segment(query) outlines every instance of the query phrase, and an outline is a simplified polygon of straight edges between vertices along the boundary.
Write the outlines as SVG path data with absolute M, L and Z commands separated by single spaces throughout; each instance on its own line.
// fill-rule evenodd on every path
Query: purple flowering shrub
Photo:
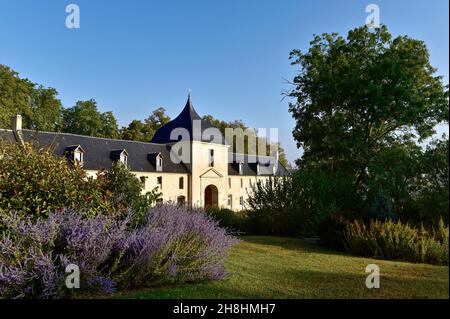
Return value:
M 229 248 L 238 241 L 231 236 L 212 219 L 202 212 L 173 206 L 162 206 L 151 209 L 138 223 L 131 213 L 124 220 L 102 215 L 91 218 L 79 213 L 71 211 L 50 214 L 48 219 L 28 220 L 20 218 L 15 214 L 2 213 L 0 220 L 0 228 L 2 232 L 0 240 L 0 298 L 60 298 L 88 291 L 113 292 L 117 288 L 144 287 L 172 283 L 180 283 L 211 279 L 222 279 L 226 274 L 224 264 Z M 65 283 L 67 276 L 65 269 L 68 264 L 76 264 L 80 270 L 80 289 L 67 289 Z
M 229 248 L 237 243 L 237 239 L 229 235 L 225 229 L 219 227 L 217 222 L 203 212 L 194 210 L 189 211 L 185 208 L 174 206 L 160 206 L 150 210 L 139 227 L 135 229 L 118 244 L 117 250 L 122 252 L 120 271 L 116 275 L 121 284 L 128 287 L 135 287 L 155 285 L 160 285 L 164 283 L 180 283 L 211 279 L 223 279 L 226 274 L 224 264 Z
M 78 266 L 80 270 L 81 288 L 89 289 L 93 285 L 106 292 L 111 292 L 114 285 L 112 280 L 104 277 L 104 272 L 107 268 L 108 259 L 114 245 L 125 232 L 127 221 L 119 222 L 110 217 L 100 215 L 93 218 L 87 218 L 83 215 L 72 211 L 66 211 L 62 213 L 51 213 L 47 219 L 39 219 L 35 221 L 28 219 L 22 219 L 16 214 L 2 214 L 1 223 L 4 230 L 0 242 L 0 297 L 15 298 L 58 298 L 74 292 L 65 288 L 66 266 L 73 263 Z

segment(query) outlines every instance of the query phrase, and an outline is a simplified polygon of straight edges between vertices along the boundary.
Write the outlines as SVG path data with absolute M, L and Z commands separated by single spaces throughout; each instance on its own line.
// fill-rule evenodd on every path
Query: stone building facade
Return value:
M 143 186 L 143 193 L 157 188 L 162 193 L 161 202 L 184 204 L 194 207 L 204 207 L 215 206 L 227 208 L 237 211 L 244 209 L 249 190 L 253 183 L 263 182 L 274 176 L 286 175 L 286 170 L 278 160 L 277 153 L 267 156 L 246 155 L 231 152 L 229 145 L 222 135 L 218 142 L 207 134 L 214 128 L 202 119 L 195 110 L 189 97 L 184 109 L 177 117 L 159 129 L 150 143 L 93 137 L 64 133 L 46 132 L 23 129 L 20 115 L 13 117 L 12 129 L 0 129 L 0 137 L 13 142 L 30 141 L 37 143 L 42 147 L 51 146 L 56 156 L 64 156 L 82 166 L 89 176 L 95 177 L 100 169 L 109 169 L 114 161 L 121 161 L 139 178 Z

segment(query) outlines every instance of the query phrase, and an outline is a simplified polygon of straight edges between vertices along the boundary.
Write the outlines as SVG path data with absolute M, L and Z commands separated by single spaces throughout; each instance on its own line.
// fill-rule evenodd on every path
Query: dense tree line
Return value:
M 244 132 L 247 131 L 249 135 L 249 138 L 255 141 L 250 143 L 248 138 L 244 138 L 244 154 L 254 154 L 259 153 L 258 147 L 260 138 L 256 129 L 249 128 L 245 123 L 240 120 L 228 121 L 223 121 L 215 118 L 211 115 L 205 115 L 203 119 L 219 129 L 226 138 L 226 128 L 238 129 L 242 129 Z M 286 168 L 290 167 L 288 160 L 287 161 L 285 153 L 280 143 L 279 142 L 276 146 L 279 152 L 279 160 Z M 270 144 L 266 141 L 266 148 L 265 152 L 260 152 L 263 154 L 270 155 Z M 236 138 L 232 141 L 227 141 L 231 144 L 233 144 L 233 149 L 237 152 L 236 143 Z
M 18 73 L 6 66 L 0 64 L 0 128 L 9 128 L 11 115 L 22 114 L 24 128 L 46 131 L 54 131 L 100 137 L 122 139 L 149 142 L 160 127 L 170 121 L 170 117 L 166 114 L 166 110 L 162 107 L 156 108 L 145 120 L 132 120 L 127 127 L 119 128 L 117 120 L 112 112 L 99 112 L 97 102 L 93 99 L 82 101 L 77 101 L 74 106 L 64 108 L 58 97 L 58 91 L 53 88 L 48 88 L 19 77 Z M 247 126 L 241 121 L 224 122 L 207 115 L 205 119 L 216 125 L 224 135 L 226 127 L 239 127 L 245 130 Z M 280 160 L 284 165 L 288 165 L 283 150 L 280 145 Z M 246 140 L 245 151 L 248 152 L 248 144 Z
M 57 91 L 52 88 L 47 88 L 32 82 L 27 79 L 19 78 L 18 73 L 5 66 L 0 64 L 0 128 L 8 128 L 10 125 L 10 117 L 16 114 L 21 114 L 23 117 L 23 123 L 26 128 L 43 130 L 48 131 L 60 131 L 62 122 L 61 111 L 62 113 L 62 106 L 60 101 L 57 97 Z

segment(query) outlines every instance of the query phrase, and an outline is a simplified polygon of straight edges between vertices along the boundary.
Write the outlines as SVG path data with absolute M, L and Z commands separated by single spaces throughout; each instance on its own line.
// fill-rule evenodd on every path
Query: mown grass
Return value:
M 445 266 L 438 266 L 361 258 L 325 249 L 317 245 L 291 238 L 244 236 L 242 242 L 233 248 L 227 262 L 227 268 L 230 274 L 228 278 L 222 281 L 213 281 L 174 287 L 156 288 L 115 294 L 114 298 L 449 298 L 449 268 Z M 365 267 L 369 264 L 376 264 L 380 267 L 381 277 L 381 288 L 368 290 L 365 285 L 366 274 Z

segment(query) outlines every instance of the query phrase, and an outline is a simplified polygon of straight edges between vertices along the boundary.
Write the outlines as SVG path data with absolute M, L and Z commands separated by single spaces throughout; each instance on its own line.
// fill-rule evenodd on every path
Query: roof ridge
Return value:
M 101 139 L 105 140 L 114 141 L 128 142 L 146 144 L 153 145 L 157 145 L 161 146 L 166 144 L 162 144 L 147 142 L 133 140 L 117 139 L 101 137 L 91 136 L 78 134 L 61 132 L 56 132 L 44 131 L 28 129 L 21 129 L 24 131 L 34 132 L 48 134 L 68 135 L 71 136 L 83 137 L 97 139 Z
M 236 152 L 229 152 L 229 154 L 238 155 L 252 156 L 267 157 L 273 157 L 275 156 L 267 155 L 251 154 L 240 153 Z

